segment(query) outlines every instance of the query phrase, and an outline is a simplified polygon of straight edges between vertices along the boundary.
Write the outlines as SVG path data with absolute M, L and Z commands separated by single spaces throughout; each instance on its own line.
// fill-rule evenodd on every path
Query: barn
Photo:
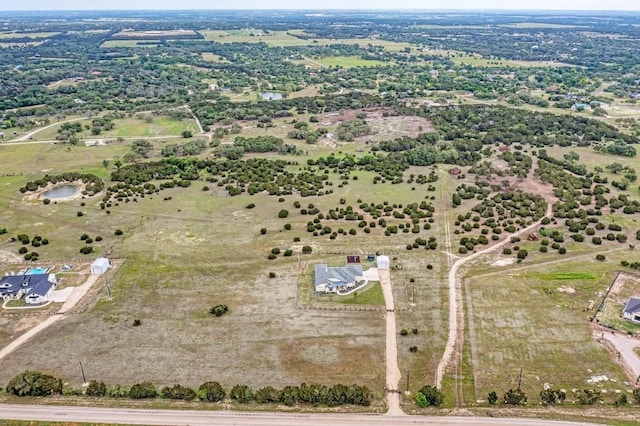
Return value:
M 93 275 L 99 275 L 103 274 L 107 271 L 110 266 L 110 262 L 109 259 L 105 258 L 98 258 L 91 264 L 90 269 L 90 273 Z
M 390 268 L 390 260 L 388 256 L 380 255 L 378 255 L 376 261 L 377 259 L 377 268 L 381 270 L 389 270 Z

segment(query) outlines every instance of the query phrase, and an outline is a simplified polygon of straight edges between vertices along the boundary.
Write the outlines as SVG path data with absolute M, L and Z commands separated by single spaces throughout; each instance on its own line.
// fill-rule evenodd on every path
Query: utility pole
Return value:
M 519 379 L 518 390 L 521 390 L 522 373 L 522 366 L 520 369 Z
M 87 382 L 85 374 L 83 368 L 82 362 L 80 360 L 80 366 L 83 379 L 83 383 L 86 384 Z

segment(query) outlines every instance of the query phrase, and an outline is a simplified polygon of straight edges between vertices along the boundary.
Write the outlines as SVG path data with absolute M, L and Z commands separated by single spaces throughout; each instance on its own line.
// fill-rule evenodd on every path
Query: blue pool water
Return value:
M 25 275 L 29 275 L 46 274 L 50 269 L 50 267 L 29 267 L 25 273 Z

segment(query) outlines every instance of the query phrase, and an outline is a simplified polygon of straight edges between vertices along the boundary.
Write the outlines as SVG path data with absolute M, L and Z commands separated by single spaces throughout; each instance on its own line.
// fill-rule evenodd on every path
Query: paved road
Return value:
M 203 425 L 230 426 L 234 425 L 259 426 L 297 426 L 303 424 L 318 426 L 353 426 L 386 425 L 402 426 L 407 425 L 468 425 L 489 426 L 493 425 L 536 426 L 594 426 L 592 424 L 553 421 L 537 419 L 524 419 L 465 417 L 385 416 L 358 414 L 351 415 L 321 414 L 304 414 L 241 412 L 228 412 L 140 409 L 123 409 L 80 407 L 70 407 L 0 404 L 0 418 L 11 420 L 78 422 L 178 426 L 185 425 Z
M 399 416 L 404 414 L 400 406 L 400 396 L 397 391 L 401 375 L 397 360 L 397 332 L 394 308 L 394 301 L 392 291 L 390 275 L 390 271 L 378 269 L 378 273 L 384 297 L 386 310 L 386 364 L 386 388 L 393 391 L 387 393 L 387 402 L 388 410 L 387 414 L 393 416 Z

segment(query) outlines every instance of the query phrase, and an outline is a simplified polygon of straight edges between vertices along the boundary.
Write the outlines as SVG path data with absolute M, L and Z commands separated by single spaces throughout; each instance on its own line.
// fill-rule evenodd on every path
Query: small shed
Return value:
M 109 259 L 105 258 L 98 258 L 91 264 L 90 269 L 90 273 L 93 275 L 99 275 L 103 274 L 107 271 L 110 266 L 110 262 Z
M 390 261 L 388 256 L 380 255 L 378 255 L 376 261 L 377 259 L 377 268 L 383 270 L 389 270 L 390 268 Z

